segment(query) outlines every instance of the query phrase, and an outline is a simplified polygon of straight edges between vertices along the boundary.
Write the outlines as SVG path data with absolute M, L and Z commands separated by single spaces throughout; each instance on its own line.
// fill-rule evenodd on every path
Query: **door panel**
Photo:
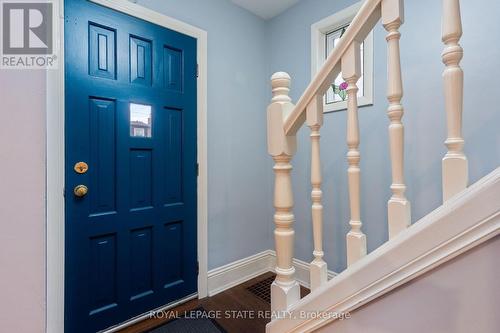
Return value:
M 115 47 L 116 31 L 107 27 L 99 26 L 94 23 L 90 23 L 89 26 L 89 74 L 94 76 L 112 79 L 116 79 L 115 63 L 116 65 L 116 52 Z
M 165 87 L 171 90 L 176 91 L 182 91 L 182 59 L 183 57 L 182 52 L 183 51 L 170 46 L 164 46 L 164 61 L 165 75 L 164 77 Z
M 196 292 L 197 279 L 196 238 L 196 40 L 178 33 L 83 0 L 65 0 L 65 101 L 66 217 L 65 328 L 70 333 L 96 332 Z M 73 188 L 80 184 L 87 186 L 88 192 L 83 198 L 73 195 Z M 88 163 L 88 171 L 79 174 L 72 168 L 80 161 Z
M 169 264 L 164 266 L 168 269 L 166 269 L 166 273 L 164 277 L 164 287 L 167 288 L 174 286 L 182 282 L 182 261 L 179 259 L 182 258 L 182 238 L 179 236 L 182 235 L 182 229 L 183 221 L 177 221 L 172 223 L 166 224 L 164 230 L 164 238 L 166 246 L 165 245 L 164 253 L 170 253 L 174 255 L 168 260 Z
M 149 86 L 151 85 L 152 75 L 152 65 L 151 46 L 151 42 L 137 37 L 131 36 L 130 39 L 130 82 L 144 85 Z
M 130 250 L 131 256 L 130 260 L 131 278 L 131 301 L 148 295 L 152 293 L 154 288 L 153 283 L 153 253 L 152 232 L 151 228 L 144 228 L 131 231 L 131 239 Z
M 89 135 L 90 143 L 90 152 L 89 161 L 93 168 L 89 171 L 91 176 L 90 183 L 93 195 L 89 196 L 90 202 L 90 214 L 94 215 L 99 214 L 107 214 L 116 213 L 116 153 L 115 140 L 116 134 L 115 129 L 116 125 L 115 121 L 116 115 L 115 101 L 95 98 L 89 98 L 90 131 Z
M 153 169 L 152 162 L 152 149 L 130 149 L 130 182 L 131 186 L 130 191 L 131 196 L 130 199 L 130 204 L 131 210 L 141 210 L 153 208 L 152 201 L 153 190 L 152 183 L 153 174 L 152 173 Z
M 116 234 L 93 237 L 90 240 L 90 259 L 89 274 L 90 279 L 89 288 L 94 291 L 90 296 L 90 307 L 89 312 L 90 316 L 94 315 L 98 313 L 117 306 L 117 271 Z
M 182 171 L 183 167 L 182 158 L 182 142 L 183 114 L 182 110 L 166 108 L 167 119 L 165 131 L 168 135 L 166 148 L 167 164 L 165 168 L 165 179 L 166 181 L 164 189 L 166 193 L 164 203 L 169 204 L 182 203 Z

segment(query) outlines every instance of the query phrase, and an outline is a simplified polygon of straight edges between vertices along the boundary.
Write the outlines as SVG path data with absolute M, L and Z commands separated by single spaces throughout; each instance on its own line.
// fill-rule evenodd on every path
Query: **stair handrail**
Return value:
M 324 95 L 330 87 L 331 83 L 340 72 L 341 60 L 344 54 L 348 49 L 351 44 L 355 41 L 362 43 L 375 26 L 381 17 L 381 6 L 382 0 L 365 0 L 358 12 L 345 32 L 320 69 L 315 75 L 295 106 L 293 110 L 286 119 L 284 125 L 285 134 L 293 137 L 304 123 L 306 119 L 306 109 L 316 95 Z

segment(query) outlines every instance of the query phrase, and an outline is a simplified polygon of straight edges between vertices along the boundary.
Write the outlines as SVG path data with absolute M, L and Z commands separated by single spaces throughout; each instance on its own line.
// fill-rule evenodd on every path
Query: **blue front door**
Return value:
M 196 224 L 197 219 L 196 84 L 196 39 L 83 0 L 65 0 L 65 7 L 65 189 L 66 220 L 65 285 L 65 326 L 68 333 L 96 332 L 196 292 L 197 284 Z

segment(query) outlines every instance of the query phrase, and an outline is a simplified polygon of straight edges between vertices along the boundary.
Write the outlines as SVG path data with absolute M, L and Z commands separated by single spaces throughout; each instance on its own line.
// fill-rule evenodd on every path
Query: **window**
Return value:
M 346 30 L 361 6 L 362 2 L 358 3 L 343 10 L 312 25 L 311 29 L 312 35 L 312 46 L 311 70 L 313 78 Z M 357 83 L 359 89 L 358 94 L 358 106 L 373 105 L 373 33 L 371 32 L 362 44 L 360 48 L 361 56 L 361 72 L 362 74 Z M 339 111 L 347 108 L 347 94 L 344 88 L 342 74 L 339 74 L 325 95 L 324 112 Z
M 146 105 L 130 103 L 130 136 L 135 137 L 141 137 L 150 138 L 152 135 L 151 131 L 152 125 L 151 105 Z

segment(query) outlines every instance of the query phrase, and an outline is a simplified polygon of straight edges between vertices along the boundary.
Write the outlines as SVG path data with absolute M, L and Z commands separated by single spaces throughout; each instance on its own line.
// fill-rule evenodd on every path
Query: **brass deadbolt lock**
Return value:
M 83 174 L 87 172 L 89 167 L 88 168 L 88 164 L 84 162 L 77 162 L 74 167 L 75 172 L 79 174 Z
M 80 198 L 85 196 L 88 192 L 88 190 L 87 186 L 83 185 L 77 185 L 74 189 L 74 194 L 76 197 L 80 197 Z

